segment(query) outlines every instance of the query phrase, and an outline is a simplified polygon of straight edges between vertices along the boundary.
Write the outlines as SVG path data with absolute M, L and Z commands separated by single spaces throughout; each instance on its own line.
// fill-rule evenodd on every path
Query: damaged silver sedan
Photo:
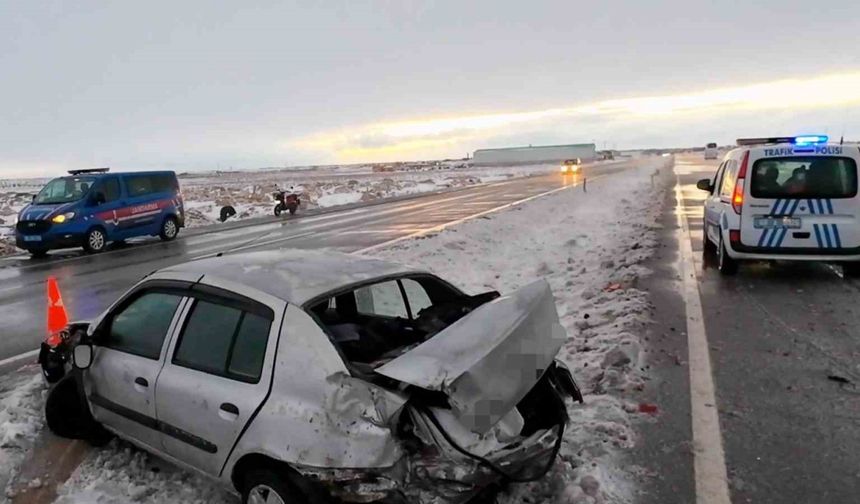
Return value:
M 540 479 L 556 460 L 567 419 L 566 398 L 582 399 L 571 375 L 555 358 L 565 338 L 548 284 L 540 280 L 503 297 L 495 292 L 469 296 L 433 274 L 384 261 L 324 252 L 276 251 L 209 258 L 159 270 L 140 281 L 92 324 L 75 327 L 72 371 L 53 389 L 48 408 L 48 426 L 61 424 L 55 416 L 69 417 L 70 397 L 80 397 L 74 431 L 80 437 L 103 438 L 109 432 L 175 463 L 217 478 L 236 489 L 246 502 L 379 502 L 460 503 L 485 495 L 500 483 Z

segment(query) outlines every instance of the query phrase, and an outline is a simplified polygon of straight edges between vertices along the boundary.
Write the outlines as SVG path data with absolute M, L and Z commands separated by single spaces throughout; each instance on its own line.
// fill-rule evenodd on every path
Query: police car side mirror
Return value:
M 87 369 L 92 365 L 93 347 L 88 344 L 79 344 L 73 348 L 73 363 L 75 368 L 83 370 L 83 369 Z
M 704 191 L 711 193 L 713 192 L 713 187 L 710 179 L 702 179 L 697 182 L 697 188 Z

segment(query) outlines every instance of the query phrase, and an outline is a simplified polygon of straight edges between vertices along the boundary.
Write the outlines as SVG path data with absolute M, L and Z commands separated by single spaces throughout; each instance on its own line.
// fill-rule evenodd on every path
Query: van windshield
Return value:
M 706 146 L 706 148 L 710 149 L 714 149 L 717 148 L 717 144 L 715 143 L 708 143 Z
M 803 157 L 769 158 L 756 161 L 753 166 L 750 194 L 755 198 L 847 198 L 856 196 L 858 188 L 857 169 L 855 162 L 852 158 L 809 156 Z
M 92 186 L 96 179 L 93 177 L 61 177 L 50 181 L 37 195 L 34 201 L 35 204 L 55 204 L 66 203 L 79 200 L 84 197 Z

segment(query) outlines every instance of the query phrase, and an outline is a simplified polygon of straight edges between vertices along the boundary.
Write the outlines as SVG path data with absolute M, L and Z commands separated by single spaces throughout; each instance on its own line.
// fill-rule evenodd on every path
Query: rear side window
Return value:
M 402 293 L 397 282 L 393 280 L 383 282 L 360 288 L 355 291 L 355 298 L 358 312 L 367 315 L 379 315 L 389 317 L 397 317 L 408 318 L 408 314 Z
M 856 162 L 850 158 L 836 157 L 808 156 L 803 157 L 768 158 L 756 161 L 753 165 L 751 176 L 751 195 L 756 198 L 848 198 L 856 196 L 858 187 Z
M 720 197 L 731 198 L 735 185 L 735 179 L 737 172 L 737 164 L 734 160 L 726 161 L 722 181 L 720 188 Z
M 165 192 L 176 192 L 178 189 L 178 183 L 175 176 L 170 173 L 162 174 L 140 175 L 127 176 L 128 191 L 131 196 L 141 196 L 149 194 Z
M 204 372 L 242 381 L 254 383 L 259 382 L 272 320 L 257 314 L 244 311 L 238 308 L 204 300 L 197 300 L 186 322 L 173 358 L 174 364 Z
M 148 292 L 136 298 L 113 316 L 109 331 L 103 342 L 104 346 L 120 351 L 152 359 L 159 359 L 164 339 L 181 297 L 175 294 L 159 292 Z

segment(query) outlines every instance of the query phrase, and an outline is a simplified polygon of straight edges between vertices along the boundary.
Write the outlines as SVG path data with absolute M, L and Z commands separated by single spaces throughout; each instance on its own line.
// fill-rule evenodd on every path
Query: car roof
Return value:
M 428 273 L 398 263 L 372 258 L 327 251 L 291 249 L 275 250 L 226 255 L 187 262 L 159 270 L 159 275 L 190 273 L 213 277 L 245 285 L 279 298 L 289 303 L 300 305 L 330 292 L 378 278 L 411 273 Z

